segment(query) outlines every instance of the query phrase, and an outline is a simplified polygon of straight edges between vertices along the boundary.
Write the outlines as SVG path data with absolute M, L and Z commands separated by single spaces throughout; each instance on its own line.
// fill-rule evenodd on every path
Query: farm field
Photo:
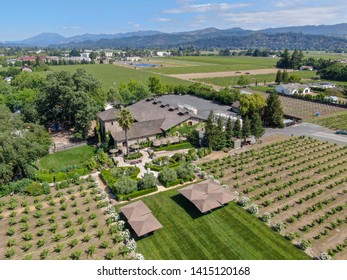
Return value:
M 239 75 L 236 76 L 224 77 L 205 78 L 193 79 L 198 82 L 202 82 L 219 86 L 226 87 L 232 85 L 237 85 L 237 82 L 239 78 Z M 250 83 L 251 84 L 255 84 L 257 81 L 259 85 L 260 84 L 271 82 L 271 83 L 275 82 L 276 78 L 276 73 L 271 73 L 273 74 L 267 74 L 247 75 L 243 75 L 245 76 L 249 79 Z M 308 79 L 310 80 L 317 77 L 315 72 L 311 71 L 297 71 L 294 73 L 298 75 L 304 80 Z M 288 72 L 290 76 L 292 72 Z
M 293 137 L 258 149 L 254 149 L 238 154 L 202 163 L 199 165 L 203 171 L 213 175 L 223 184 L 227 184 L 232 190 L 240 193 L 240 204 L 253 213 L 275 231 L 279 232 L 285 237 L 313 257 L 317 257 L 324 251 L 336 259 L 347 259 L 347 216 L 346 212 L 347 204 L 347 146 L 341 146 L 303 137 Z
M 276 63 L 279 59 L 266 57 L 266 58 L 239 56 L 241 57 L 233 57 L 211 56 L 191 56 L 187 57 L 179 57 L 159 58 L 155 58 L 153 62 L 161 62 L 164 67 L 160 68 L 155 68 L 147 69 L 147 71 L 168 75 L 175 74 L 200 73 L 230 71 L 247 70 L 273 68 L 275 67 Z M 169 67 L 165 67 L 166 64 Z
M 347 111 L 345 108 L 345 110 L 326 116 L 315 117 L 305 120 L 309 122 L 323 126 L 327 127 L 331 129 L 336 129 L 336 130 L 340 129 L 347 130 Z
M 231 259 L 309 259 L 309 257 L 278 234 L 272 231 L 264 224 L 238 206 L 233 203 L 204 215 L 197 210 L 194 205 L 179 193 L 176 189 L 167 191 L 141 199 L 151 209 L 155 217 L 156 217 L 164 227 L 150 236 L 137 240 L 138 249 L 143 254 L 146 259 L 156 259 L 197 260 L 208 259 L 213 260 L 222 259 L 226 260 Z
M 33 259 L 37 260 L 42 259 L 127 259 L 134 257 L 133 254 L 127 255 L 128 249 L 123 245 L 121 232 L 111 213 L 107 212 L 110 206 L 105 193 L 98 187 L 94 179 L 88 179 L 85 183 L 80 179 L 72 183 L 62 182 L 56 191 L 53 186 L 50 194 L 36 197 L 22 196 L 17 195 L 9 197 L 1 197 L 0 202 L 1 215 L 0 224 L 0 259 Z
M 95 153 L 95 148 L 91 146 L 86 145 L 86 146 L 79 147 L 64 151 L 59 152 L 52 154 L 50 154 L 40 159 L 39 163 L 40 167 L 42 167 L 47 170 L 56 169 L 60 169 L 66 166 L 80 164 L 93 157 Z
M 322 117 L 323 116 L 338 112 L 345 111 L 346 109 L 339 107 L 331 105 L 319 103 L 298 99 L 288 97 L 284 96 L 279 96 L 283 108 L 284 114 L 290 115 L 299 118 L 305 119 L 312 118 L 318 111 Z M 270 95 L 264 92 L 258 92 L 266 98 Z
M 141 82 L 139 83 L 147 84 L 148 78 L 152 76 L 156 76 L 160 78 L 163 84 L 181 85 L 179 84 L 188 85 L 192 82 L 180 80 L 172 77 L 163 76 L 148 72 L 144 70 L 138 69 L 131 69 L 131 68 L 114 65 L 106 64 L 90 64 L 88 65 L 76 65 L 54 66 L 50 67 L 51 70 L 56 72 L 61 71 L 66 71 L 75 72 L 76 70 L 81 68 L 86 70 L 90 74 L 94 76 L 97 79 L 103 84 L 103 88 L 107 90 L 112 87 L 113 87 L 121 82 L 128 82 L 132 79 Z M 43 73 L 49 73 L 48 71 Z

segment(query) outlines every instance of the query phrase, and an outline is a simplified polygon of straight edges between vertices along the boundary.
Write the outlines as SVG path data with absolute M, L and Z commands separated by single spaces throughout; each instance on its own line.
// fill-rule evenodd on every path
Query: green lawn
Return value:
M 74 72 L 78 69 L 81 68 L 85 69 L 88 73 L 92 75 L 97 79 L 102 82 L 104 88 L 108 89 L 122 82 L 128 82 L 132 79 L 140 82 L 146 85 L 150 76 L 159 76 L 163 84 L 181 85 L 179 84 L 188 85 L 192 83 L 188 81 L 185 81 L 170 77 L 159 75 L 154 73 L 150 73 L 140 69 L 133 69 L 115 65 L 105 64 L 90 64 L 88 65 L 76 65 L 54 66 L 50 66 L 51 71 L 69 71 Z
M 89 159 L 93 156 L 95 152 L 95 148 L 91 146 L 85 145 L 87 146 L 83 146 L 64 151 L 48 155 L 40 159 L 39 163 L 40 167 L 41 167 L 47 170 L 54 169 L 60 169 L 65 166 L 77 164 L 80 164 Z
M 340 129 L 347 130 L 347 110 L 342 110 L 344 111 L 337 112 L 333 114 L 331 114 L 327 116 L 321 116 L 312 118 L 305 120 L 305 121 L 320 125 L 331 129 L 336 129 L 336 130 Z
M 298 249 L 263 223 L 240 207 L 232 203 L 224 207 L 202 216 L 199 211 L 185 198 L 176 189 L 143 198 L 142 199 L 152 211 L 155 217 L 159 220 L 163 227 L 152 235 L 137 240 L 139 251 L 144 255 L 146 259 L 157 259 L 161 260 L 174 259 L 181 260 L 186 259 L 191 260 L 208 259 L 212 260 L 217 259 L 296 259 L 310 259 L 304 252 Z
M 198 82 L 205 82 L 211 84 L 213 84 L 219 86 L 225 86 L 236 85 L 239 78 L 239 76 L 235 76 L 237 77 L 220 77 L 208 78 L 194 79 Z M 276 77 L 276 73 L 272 74 L 265 74 L 249 75 L 245 75 L 249 80 L 251 84 L 255 83 L 257 81 L 259 85 L 261 85 L 265 82 L 275 82 Z M 311 79 L 317 77 L 316 72 L 310 71 L 296 71 L 295 74 L 299 74 L 302 79 Z M 292 71 L 287 74 L 292 75 Z
M 228 71 L 249 70 L 258 69 L 271 68 L 275 67 L 276 63 L 279 59 L 278 58 L 260 57 L 253 57 L 243 56 L 237 57 L 207 56 L 190 56 L 186 57 L 176 57 L 162 58 L 158 60 L 165 66 L 165 63 L 177 65 L 174 67 L 152 68 L 148 70 L 156 73 L 169 74 L 199 73 L 213 72 Z

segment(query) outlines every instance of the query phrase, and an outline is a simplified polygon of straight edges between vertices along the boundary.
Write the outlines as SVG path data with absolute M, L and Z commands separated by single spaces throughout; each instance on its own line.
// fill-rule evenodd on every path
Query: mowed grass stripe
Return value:
M 148 83 L 148 78 L 152 76 L 159 77 L 164 84 L 181 85 L 188 85 L 192 84 L 191 82 L 182 80 L 153 73 L 140 69 L 134 69 L 115 65 L 105 64 L 90 64 L 88 65 L 73 65 L 55 66 L 51 66 L 49 72 L 42 72 L 42 76 L 43 75 L 54 72 L 63 71 L 75 72 L 78 69 L 84 69 L 90 74 L 102 83 L 104 89 L 107 90 L 112 87 L 118 86 L 120 82 L 128 82 L 131 80 L 135 80 L 141 83 L 146 84 Z
M 296 248 L 288 241 L 278 234 L 274 232 L 264 224 L 256 218 L 248 213 L 243 209 L 233 203 L 212 212 L 206 215 L 201 215 L 199 211 L 185 198 L 179 194 L 177 190 L 172 190 L 155 195 L 142 199 L 148 206 L 156 217 L 164 226 L 153 235 L 138 240 L 139 251 L 144 254 L 146 259 L 310 259 L 305 253 Z

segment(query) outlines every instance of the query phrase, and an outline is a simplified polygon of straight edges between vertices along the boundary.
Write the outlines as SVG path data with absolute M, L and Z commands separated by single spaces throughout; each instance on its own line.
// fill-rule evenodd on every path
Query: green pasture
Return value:
M 340 129 L 347 130 L 347 110 L 343 110 L 343 111 L 338 112 L 324 116 L 318 116 L 305 120 L 305 121 L 320 125 L 331 129 L 336 129 L 336 130 Z
M 157 231 L 152 235 L 137 240 L 137 244 L 140 252 L 148 259 L 169 260 L 167 259 L 186 260 L 200 260 L 204 259 L 215 260 L 220 259 L 224 260 L 233 259 L 261 259 L 265 260 L 276 259 L 294 259 L 298 260 L 305 259 L 310 259 L 307 255 L 277 233 L 273 231 L 266 225 L 240 207 L 233 203 L 204 215 L 197 210 L 194 205 L 179 193 L 176 188 L 165 192 L 143 198 L 143 202 L 151 209 L 155 217 L 159 220 L 163 227 Z
M 86 65 L 74 65 L 54 66 L 50 66 L 51 71 L 67 71 L 74 72 L 78 69 L 83 68 L 90 74 L 101 82 L 102 82 L 104 88 L 108 89 L 122 82 L 128 82 L 132 79 L 140 82 L 146 85 L 150 76 L 158 76 L 161 80 L 163 84 L 182 85 L 188 85 L 192 83 L 188 81 L 185 81 L 170 77 L 154 74 L 141 69 L 134 69 L 115 65 L 105 64 L 88 64 Z
M 80 164 L 92 158 L 95 153 L 95 148 L 91 146 L 86 145 L 68 150 L 59 152 L 45 156 L 39 162 L 39 166 L 47 170 L 56 169 L 60 169 L 66 166 Z
M 234 76 L 230 77 L 219 77 L 209 78 L 193 79 L 198 82 L 203 82 L 219 86 L 225 86 L 236 85 L 238 80 L 241 76 Z M 275 82 L 276 77 L 276 73 L 272 73 L 274 74 L 267 74 L 247 75 L 243 75 L 245 76 L 249 79 L 250 83 L 251 84 L 255 84 L 257 81 L 259 85 L 263 85 L 265 81 L 265 83 L 271 82 Z M 295 74 L 297 74 L 303 79 L 312 79 L 317 77 L 316 73 L 312 71 L 296 71 Z M 289 76 L 293 73 L 292 72 L 288 72 Z
M 252 57 L 244 56 L 236 57 L 230 56 L 231 57 L 214 56 L 189 56 L 187 57 L 177 57 L 161 58 L 157 61 L 161 61 L 164 67 L 160 68 L 152 68 L 147 70 L 157 73 L 166 74 L 175 74 L 198 73 L 218 72 L 227 71 L 252 70 L 257 69 L 262 69 L 271 68 L 275 67 L 276 63 L 280 58 L 260 57 Z M 166 63 L 168 64 L 175 65 L 175 67 L 165 67 Z

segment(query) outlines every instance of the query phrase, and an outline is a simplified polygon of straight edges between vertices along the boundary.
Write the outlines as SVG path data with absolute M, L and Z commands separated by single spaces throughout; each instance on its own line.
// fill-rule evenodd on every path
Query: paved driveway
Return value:
M 303 135 L 312 137 L 319 140 L 323 141 L 327 141 L 341 145 L 347 145 L 347 135 L 339 135 L 335 134 L 335 130 L 331 130 L 314 124 L 307 123 L 304 123 L 293 126 L 284 128 L 285 129 L 277 129 L 267 128 L 264 136 L 268 136 L 277 134 L 281 134 L 299 136 Z

